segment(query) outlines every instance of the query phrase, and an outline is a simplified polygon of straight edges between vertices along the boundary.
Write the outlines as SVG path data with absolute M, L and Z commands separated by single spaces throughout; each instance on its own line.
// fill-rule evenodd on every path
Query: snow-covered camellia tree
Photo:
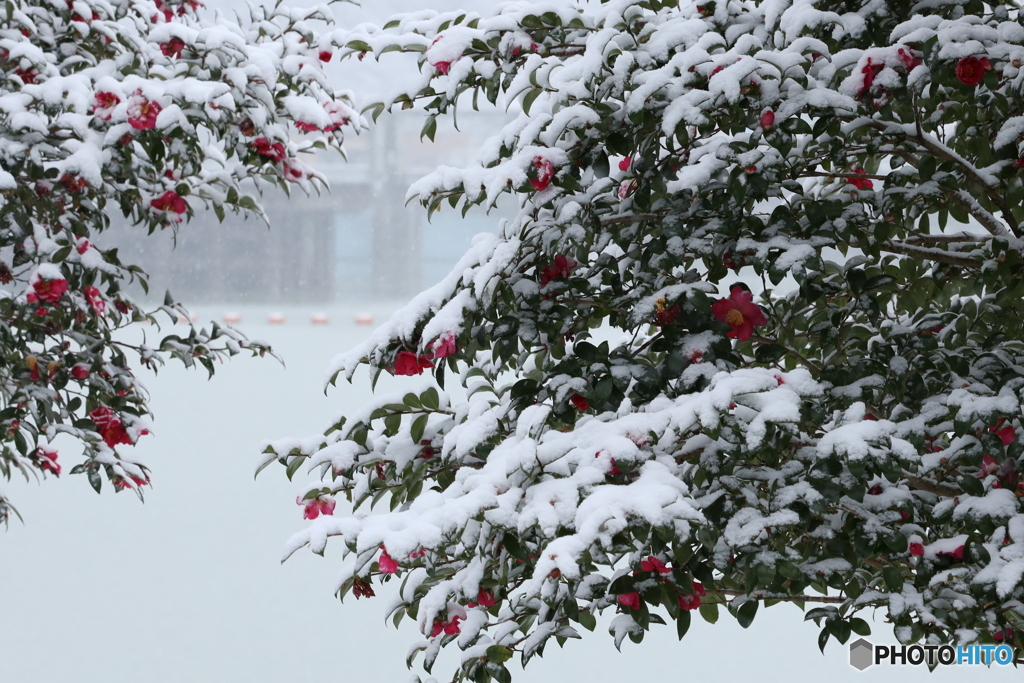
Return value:
M 491 206 L 506 192 L 520 198 L 522 211 L 495 236 L 481 236 L 446 279 L 414 299 L 361 346 L 336 359 L 334 375 L 351 378 L 360 366 L 397 375 L 433 374 L 438 389 L 381 397 L 313 439 L 270 443 L 265 460 L 322 475 L 299 495 L 310 523 L 287 547 L 322 553 L 332 536 L 346 558 L 338 591 L 371 597 L 375 581 L 401 580 L 393 615 L 417 620 L 427 670 L 443 645 L 464 650 L 457 678 L 508 680 L 504 662 L 518 653 L 523 661 L 594 626 L 597 613 L 611 610 L 615 645 L 668 621 L 684 636 L 696 614 L 710 623 L 727 613 L 748 627 L 762 606 L 795 602 L 820 626 L 819 645 L 869 632 L 865 611 L 890 625 L 900 642 L 1020 644 L 1024 630 L 1024 515 L 1021 511 L 1022 399 L 1024 392 L 1024 18 L 1011 3 L 963 1 L 609 0 L 605 2 L 511 3 L 495 16 L 416 14 L 349 36 L 353 53 L 418 52 L 423 76 L 416 89 L 376 109 L 422 104 L 427 135 L 457 108 L 504 97 L 522 112 L 485 146 L 473 168 L 442 168 L 409 191 L 429 208 Z M 334 511 L 337 495 L 355 503 L 354 515 Z
M 120 262 L 116 249 L 99 248 L 95 238 L 117 213 L 148 231 L 176 226 L 198 209 L 213 209 L 221 219 L 227 210 L 262 213 L 252 191 L 267 183 L 294 184 L 309 192 L 323 180 L 296 158 L 310 147 L 340 149 L 343 127 L 359 124 L 346 96 L 336 94 L 327 86 L 321 64 L 334 54 L 329 40 L 313 32 L 331 18 L 328 9 L 253 8 L 246 23 L 210 13 L 193 0 L 172 4 L 159 0 L 11 0 L 0 15 L 0 348 L 0 473 L 9 478 L 15 470 L 41 477 L 83 472 L 98 491 L 106 478 L 116 487 L 137 490 L 149 482 L 148 469 L 125 451 L 146 432 L 147 396 L 136 382 L 136 366 L 155 367 L 169 357 L 213 371 L 215 360 L 247 350 L 263 354 L 267 349 L 219 326 L 165 336 L 151 347 L 119 332 L 134 323 L 178 320 L 186 311 L 169 298 L 159 310 L 145 313 L 125 290 L 129 283 L 146 280 L 138 267 Z M 63 433 L 84 444 L 84 457 L 70 464 L 51 443 Z M 14 509 L 0 493 L 0 520 Z

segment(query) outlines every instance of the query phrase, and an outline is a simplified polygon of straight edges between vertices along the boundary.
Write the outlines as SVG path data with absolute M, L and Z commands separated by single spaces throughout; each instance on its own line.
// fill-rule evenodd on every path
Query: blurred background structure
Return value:
M 408 185 L 442 165 L 463 165 L 471 161 L 484 140 L 499 131 L 504 120 L 502 111 L 485 113 L 468 111 L 459 115 L 459 131 L 439 127 L 434 143 L 418 138 L 424 118 L 418 111 L 385 114 L 363 134 L 346 138 L 348 160 L 325 154 L 303 160 L 328 176 L 331 191 L 307 197 L 296 188 L 289 199 L 281 190 L 269 190 L 261 200 L 270 219 L 269 229 L 260 219 L 230 215 L 221 224 L 211 211 L 200 211 L 174 235 L 171 230 L 151 236 L 141 229 L 117 224 L 106 236 L 110 244 L 117 244 L 125 261 L 142 265 L 149 274 L 153 296 L 161 297 L 166 288 L 187 304 L 219 303 L 316 304 L 355 300 L 409 298 L 443 278 L 467 250 L 475 233 L 497 231 L 502 212 L 472 212 L 465 217 L 446 205 L 428 223 L 426 210 L 415 200 L 405 205 Z

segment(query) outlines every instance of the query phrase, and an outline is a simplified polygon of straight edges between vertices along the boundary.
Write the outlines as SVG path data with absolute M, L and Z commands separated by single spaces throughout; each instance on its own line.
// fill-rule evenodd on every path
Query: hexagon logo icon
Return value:
M 849 645 L 849 664 L 860 671 L 864 671 L 874 663 L 873 659 L 874 649 L 872 644 L 864 638 L 860 638 Z

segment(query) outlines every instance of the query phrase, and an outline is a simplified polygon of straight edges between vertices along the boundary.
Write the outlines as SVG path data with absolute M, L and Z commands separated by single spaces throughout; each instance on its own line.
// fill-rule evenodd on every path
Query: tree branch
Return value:
M 774 600 L 790 602 L 813 602 L 839 604 L 847 602 L 848 598 L 829 596 L 810 596 L 806 595 L 790 596 L 784 596 L 774 595 L 763 592 L 746 593 L 742 591 L 721 589 L 722 590 L 707 590 L 708 595 L 718 595 L 738 597 L 742 596 L 757 600 Z

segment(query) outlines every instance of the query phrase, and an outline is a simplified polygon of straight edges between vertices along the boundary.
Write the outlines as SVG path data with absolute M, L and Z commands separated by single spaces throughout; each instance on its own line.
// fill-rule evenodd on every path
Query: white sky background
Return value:
M 153 468 L 154 485 L 143 506 L 131 492 L 95 494 L 82 476 L 51 479 L 41 486 L 16 480 L 4 486 L 27 521 L 0 533 L 0 683 L 178 683 L 271 683 L 301 681 L 405 682 L 410 676 L 403 663 L 408 646 L 421 637 L 407 619 L 397 631 L 384 623 L 385 590 L 374 599 L 339 603 L 331 594 L 340 562 L 336 551 L 320 558 L 303 551 L 282 565 L 279 561 L 286 539 L 305 524 L 294 498 L 302 483 L 290 484 L 276 465 L 252 481 L 260 443 L 263 439 L 316 434 L 337 414 L 357 408 L 369 392 L 366 378 L 323 394 L 321 385 L 331 356 L 356 344 L 370 329 L 353 324 L 356 308 L 334 308 L 331 326 L 311 327 L 308 309 L 287 309 L 288 325 L 271 327 L 263 322 L 269 309 L 245 308 L 242 328 L 251 336 L 268 340 L 286 357 L 286 369 L 271 360 L 235 360 L 222 367 L 210 383 L 203 373 L 168 367 L 157 377 L 143 377 L 153 396 L 154 434 L 142 439 L 135 453 Z M 1007 681 L 1014 671 L 954 670 L 930 674 L 922 667 L 876 667 L 862 674 L 846 665 L 846 648 L 831 642 L 823 657 L 816 646 L 817 629 L 794 606 L 782 605 L 761 611 L 747 632 L 725 615 L 712 627 L 695 616 L 689 636 L 679 644 L 671 627 L 657 627 L 640 646 L 625 642 L 622 655 L 614 650 L 605 619 L 594 633 L 560 651 L 552 641 L 546 655 L 514 678 L 521 683 L 561 683 L 570 677 L 582 681 L 723 681 L 755 678 L 765 682 L 810 679 L 835 681 L 963 680 L 964 673 Z M 395 84 L 395 74 L 380 70 L 363 77 L 350 72 L 354 64 L 338 68 L 339 86 L 354 89 L 364 102 L 380 95 L 377 84 Z M 398 10 L 423 8 L 407 0 L 368 1 L 365 13 L 377 21 Z M 380 390 L 412 387 L 423 379 L 382 379 Z M 433 0 L 432 7 L 446 10 L 469 4 L 465 0 Z M 875 642 L 894 642 L 887 625 L 877 624 Z M 361 15 L 353 8 L 340 6 L 338 14 L 347 24 Z M 443 657 L 436 670 L 443 681 L 454 660 Z M 219 318 L 224 309 L 197 311 L 202 319 Z M 395 306 L 392 302 L 372 311 L 379 321 Z M 76 461 L 70 452 L 61 455 L 65 471 Z

